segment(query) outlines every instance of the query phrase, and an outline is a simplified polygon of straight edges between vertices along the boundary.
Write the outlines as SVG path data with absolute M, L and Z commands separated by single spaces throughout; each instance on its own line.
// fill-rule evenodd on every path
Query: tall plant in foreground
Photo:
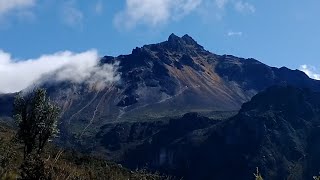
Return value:
M 15 113 L 14 117 L 18 123 L 19 129 L 17 135 L 18 140 L 20 140 L 24 147 L 24 158 L 25 158 L 32 153 L 35 153 L 39 155 L 42 153 L 45 146 L 49 139 L 54 137 L 59 133 L 57 126 L 59 115 L 59 110 L 58 106 L 54 105 L 47 96 L 45 89 L 37 89 L 25 97 L 20 94 L 15 98 L 14 107 Z
M 256 173 L 254 173 L 255 179 L 256 180 L 263 180 L 263 178 L 260 173 L 259 170 L 258 166 L 256 169 Z

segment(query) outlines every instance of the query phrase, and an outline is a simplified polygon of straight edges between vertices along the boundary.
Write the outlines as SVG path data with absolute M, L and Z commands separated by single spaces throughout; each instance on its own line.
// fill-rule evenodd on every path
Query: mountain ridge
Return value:
M 213 111 L 236 111 L 240 109 L 242 104 L 248 101 L 256 94 L 273 85 L 285 84 L 300 87 L 310 88 L 315 91 L 320 91 L 320 82 L 311 79 L 301 71 L 284 68 L 270 67 L 252 58 L 246 59 L 228 55 L 217 55 L 206 50 L 187 34 L 182 37 L 171 34 L 167 40 L 161 43 L 146 45 L 142 47 L 133 49 L 131 54 L 116 57 L 106 56 L 101 59 L 100 65 L 119 63 L 118 71 L 121 77 L 120 81 L 108 84 L 105 88 L 97 90 L 84 84 L 77 84 L 70 82 L 43 82 L 42 87 L 46 88 L 51 99 L 62 107 L 62 121 L 61 125 L 62 135 L 61 140 L 73 146 L 79 138 L 83 141 L 91 141 L 91 137 L 99 133 L 101 127 L 107 124 L 125 122 L 156 121 L 160 119 L 179 116 L 189 112 L 202 112 L 209 113 Z M 1 95 L 0 100 L 0 105 L 7 108 L 0 110 L 0 116 L 12 116 L 12 110 L 11 106 L 13 99 L 12 95 Z

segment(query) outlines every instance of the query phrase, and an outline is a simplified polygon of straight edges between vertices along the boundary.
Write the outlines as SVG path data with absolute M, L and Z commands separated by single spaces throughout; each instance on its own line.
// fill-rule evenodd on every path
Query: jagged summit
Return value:
M 172 43 L 175 42 L 182 40 L 181 39 L 181 38 L 173 33 L 172 32 L 168 38 L 168 42 Z
M 183 37 L 182 35 L 182 39 L 186 42 L 186 44 L 190 45 L 199 46 L 203 48 L 202 46 L 198 44 L 199 43 L 192 38 L 192 37 L 187 34 L 186 33 Z
M 181 53 L 188 54 L 196 52 L 206 52 L 206 50 L 202 47 L 204 46 L 199 45 L 192 37 L 187 34 L 183 35 L 185 36 L 180 37 L 173 33 L 171 34 L 170 34 L 167 40 L 159 43 L 153 44 L 145 45 L 141 48 L 137 48 L 133 49 L 133 53 L 136 52 L 140 51 L 141 49 L 155 51 L 157 52 L 162 51 L 176 52 Z
M 173 51 L 185 52 L 187 49 L 185 41 L 181 38 L 172 33 L 168 38 L 168 40 L 164 42 L 159 44 L 160 45 L 163 47 L 168 50 Z
M 209 58 L 213 60 L 215 55 L 206 50 L 200 45 L 190 36 L 187 34 L 181 37 L 178 36 L 172 33 L 167 40 L 159 43 L 146 45 L 142 47 L 137 47 L 133 49 L 131 54 L 127 55 L 122 55 L 117 58 L 122 59 L 120 63 L 121 69 L 129 69 L 132 67 L 143 65 L 147 65 L 154 68 L 153 71 L 161 74 L 167 71 L 168 67 L 162 66 L 165 64 L 176 68 L 180 70 L 187 66 L 188 66 L 198 71 L 203 71 L 204 68 L 200 67 L 201 62 L 205 67 L 205 63 L 201 61 L 206 61 L 203 57 Z M 174 71 L 174 69 L 171 70 Z
M 203 46 L 199 45 L 192 37 L 187 34 L 181 37 L 178 36 L 173 33 L 167 38 L 169 39 L 165 42 L 168 46 L 169 47 L 173 49 L 171 50 L 178 50 L 182 51 L 187 49 L 188 48 L 194 48 L 194 50 L 203 50 Z
M 168 38 L 168 42 L 172 42 L 181 41 L 186 43 L 187 44 L 195 44 L 199 45 L 198 44 L 190 35 L 186 34 L 181 37 L 180 37 L 173 33 L 171 33 Z

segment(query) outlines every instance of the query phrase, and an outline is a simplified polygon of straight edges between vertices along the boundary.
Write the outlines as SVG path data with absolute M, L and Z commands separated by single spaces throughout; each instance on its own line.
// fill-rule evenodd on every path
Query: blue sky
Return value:
M 50 55 L 63 51 L 69 51 L 77 53 L 87 52 L 89 50 L 96 50 L 98 56 L 128 54 L 136 46 L 164 41 L 172 33 L 179 35 L 189 34 L 209 51 L 219 54 L 230 54 L 247 58 L 252 57 L 266 64 L 277 67 L 286 66 L 293 69 L 302 69 L 314 78 L 318 78 L 317 70 L 319 66 L 320 54 L 320 10 L 320 0 L 298 0 L 183 0 L 40 0 L 0 0 L 0 49 L 3 54 L 10 56 L 10 61 L 37 59 L 45 54 Z

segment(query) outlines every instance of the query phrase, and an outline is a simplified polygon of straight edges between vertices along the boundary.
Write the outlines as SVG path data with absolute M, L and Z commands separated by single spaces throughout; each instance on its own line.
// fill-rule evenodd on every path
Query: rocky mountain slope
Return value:
M 273 87 L 253 97 L 251 101 L 243 105 L 239 113 L 235 116 L 223 121 L 216 121 L 194 114 L 187 115 L 180 119 L 171 120 L 169 124 L 164 127 L 157 133 L 145 140 L 145 142 L 128 153 L 123 163 L 130 167 L 144 166 L 182 176 L 186 179 L 233 179 L 235 176 L 238 179 L 253 179 L 252 174 L 258 166 L 265 179 L 312 179 L 312 176 L 317 175 L 320 169 L 319 142 L 320 144 L 320 93 L 308 90 L 291 87 Z
M 118 62 L 118 71 L 121 77 L 119 81 L 108 85 L 104 88 L 98 88 L 84 84 L 75 84 L 71 82 L 44 81 L 42 86 L 46 88 L 51 98 L 62 107 L 61 140 L 66 140 L 65 143 L 78 144 L 79 139 L 84 142 L 88 142 L 100 132 L 102 126 L 122 122 L 129 122 L 156 121 L 194 111 L 208 113 L 212 111 L 238 111 L 242 104 L 259 92 L 270 86 L 280 84 L 286 84 L 299 87 L 306 87 L 316 91 L 320 90 L 320 82 L 309 78 L 302 71 L 270 67 L 254 59 L 245 59 L 227 55 L 217 55 L 206 50 L 188 35 L 181 37 L 171 34 L 167 41 L 156 44 L 146 45 L 140 48 L 135 48 L 131 54 L 114 57 L 106 56 L 101 59 L 101 65 Z M 12 105 L 13 95 L 0 95 L 0 116 L 9 116 L 12 112 Z

